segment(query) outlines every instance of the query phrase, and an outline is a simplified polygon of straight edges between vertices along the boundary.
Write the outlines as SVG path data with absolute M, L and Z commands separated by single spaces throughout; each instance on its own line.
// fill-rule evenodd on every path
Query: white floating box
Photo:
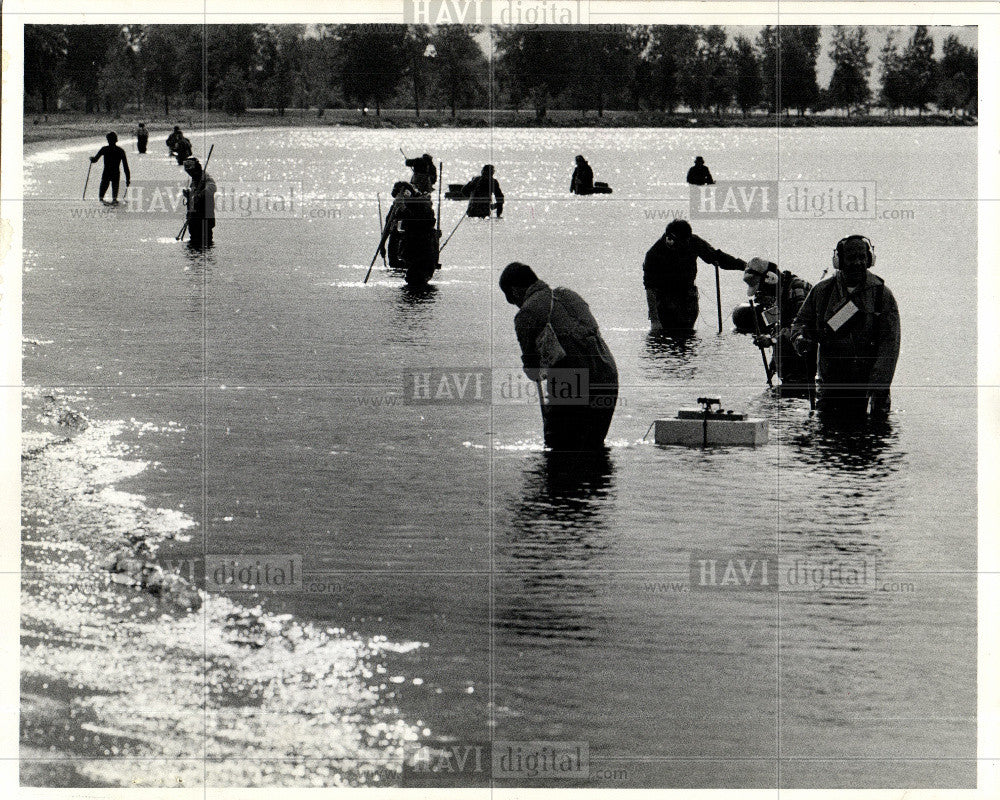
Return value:
M 682 409 L 676 418 L 654 420 L 654 439 L 657 444 L 697 447 L 721 445 L 750 446 L 758 446 L 766 444 L 768 440 L 768 423 L 766 419 L 747 418 L 742 414 L 712 412 L 706 421 L 704 411 L 700 409 Z

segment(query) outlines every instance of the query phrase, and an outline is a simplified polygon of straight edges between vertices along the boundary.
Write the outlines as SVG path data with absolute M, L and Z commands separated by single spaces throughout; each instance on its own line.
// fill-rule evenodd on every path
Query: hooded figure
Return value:
M 494 165 L 485 165 L 482 170 L 481 175 L 473 179 L 462 188 L 462 195 L 470 198 L 466 214 L 470 217 L 489 218 L 492 208 L 496 208 L 496 216 L 499 220 L 502 216 L 504 201 L 504 196 L 494 175 Z M 495 206 L 492 201 L 494 196 L 496 199 Z
M 696 157 L 694 165 L 690 168 L 687 174 L 687 183 L 694 185 L 708 185 L 715 184 L 712 176 L 702 157 Z
M 668 224 L 662 237 L 656 241 L 646 254 L 643 266 L 643 283 L 646 291 L 652 334 L 667 331 L 677 333 L 693 331 L 699 310 L 699 294 L 695 283 L 698 259 L 727 270 L 743 270 L 746 265 L 743 261 L 714 248 L 692 232 L 691 226 L 686 220 L 676 219 Z
M 136 132 L 137 145 L 137 149 L 140 154 L 146 153 L 149 133 L 144 124 L 140 122 L 138 125 Z
M 901 338 L 899 313 L 895 298 L 882 279 L 869 271 L 875 260 L 874 248 L 865 236 L 853 235 L 838 241 L 833 254 L 834 276 L 818 283 L 807 296 L 792 325 L 791 338 L 797 353 L 805 354 L 810 346 L 818 346 L 817 409 L 823 413 L 860 417 L 870 412 L 873 417 L 886 417 L 891 407 L 890 388 L 898 358 Z
M 192 156 L 192 146 L 190 141 L 178 129 L 176 138 L 173 146 L 174 154 L 179 165 L 184 165 L 185 161 Z
M 426 153 L 419 157 L 414 159 L 406 159 L 404 164 L 412 169 L 412 174 L 410 182 L 414 188 L 423 193 L 431 193 L 437 180 L 437 170 L 434 164 L 433 157 Z
M 400 181 L 393 186 L 392 193 L 394 200 L 387 216 L 383 236 L 387 236 L 389 266 L 405 271 L 405 279 L 408 284 L 418 286 L 426 284 L 439 266 L 438 259 L 440 233 L 435 226 L 435 213 L 429 195 L 419 191 L 408 182 Z
M 594 189 L 594 178 L 593 171 L 586 159 L 581 155 L 576 155 L 576 166 L 571 178 L 571 193 L 582 195 L 592 194 Z
M 169 134 L 166 140 L 166 144 L 172 155 L 174 153 L 176 141 L 183 135 L 179 126 L 175 125 L 171 134 Z
M 753 335 L 755 345 L 759 347 L 774 347 L 774 365 L 786 391 L 810 391 L 815 377 L 815 349 L 810 349 L 801 357 L 794 349 L 791 339 L 791 325 L 811 288 L 810 284 L 789 271 L 779 272 L 777 265 L 762 258 L 752 258 L 744 271 L 743 278 L 748 287 L 747 294 L 753 300 L 757 316 L 755 325 L 750 304 L 734 308 L 732 318 L 738 332 Z
M 184 169 L 191 178 L 191 186 L 183 191 L 187 205 L 187 219 L 191 247 L 209 246 L 213 244 L 213 233 L 215 225 L 214 203 L 216 190 L 216 185 L 211 177 L 204 172 L 197 158 L 189 157 L 183 163 Z
M 602 449 L 614 412 L 618 395 L 618 374 L 615 361 L 586 302 L 577 293 L 562 287 L 550 288 L 548 284 L 540 280 L 528 265 L 514 262 L 506 266 L 499 279 L 499 285 L 509 303 L 519 308 L 514 320 L 515 331 L 521 348 L 523 369 L 527 377 L 541 386 L 543 380 L 546 384 L 546 401 L 541 404 L 545 444 L 555 450 L 592 451 Z
M 110 184 L 112 191 L 112 203 L 117 205 L 120 182 L 120 168 L 124 169 L 126 187 L 130 185 L 130 172 L 125 151 L 117 145 L 118 138 L 116 132 L 109 132 L 106 136 L 108 144 L 100 149 L 95 156 L 90 158 L 91 163 L 95 163 L 103 157 L 104 163 L 99 192 L 99 198 L 103 202 L 107 190 Z

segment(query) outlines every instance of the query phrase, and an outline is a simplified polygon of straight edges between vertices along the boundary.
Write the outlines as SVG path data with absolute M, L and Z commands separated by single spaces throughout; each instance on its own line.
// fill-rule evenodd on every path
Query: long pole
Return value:
M 715 265 L 715 278 L 717 303 L 718 321 L 718 333 L 722 335 L 723 327 L 721 305 L 720 273 L 718 265 Z
M 206 158 L 205 164 L 202 170 L 202 176 L 196 189 L 196 191 L 200 190 L 207 176 L 207 168 L 211 158 L 214 148 L 214 144 L 212 144 Z M 178 241 L 182 240 L 188 228 L 188 220 L 186 219 L 179 233 L 174 239 Z
M 757 345 L 761 353 L 767 379 L 768 386 L 772 388 L 772 373 L 765 350 L 765 346 L 758 341 Z M 757 337 L 761 336 L 759 324 L 757 316 L 757 308 L 752 298 L 749 301 L 755 332 Z
M 380 222 L 380 232 L 385 228 L 381 204 L 380 193 L 377 193 L 378 209 L 379 218 Z M 384 266 L 387 268 L 386 258 L 384 249 L 380 251 L 382 257 Z
M 393 215 L 393 208 L 390 207 L 380 241 L 364 279 L 363 283 L 366 284 L 369 278 L 375 262 L 383 249 L 390 232 Z
M 439 254 L 445 247 L 466 217 L 467 215 L 463 212 L 458 222 L 453 229 L 453 230 L 445 240 L 439 249 Z
M 92 160 L 88 167 L 87 175 L 83 192 L 83 196 L 82 199 L 85 199 L 88 183 L 89 185 L 89 178 L 93 164 Z

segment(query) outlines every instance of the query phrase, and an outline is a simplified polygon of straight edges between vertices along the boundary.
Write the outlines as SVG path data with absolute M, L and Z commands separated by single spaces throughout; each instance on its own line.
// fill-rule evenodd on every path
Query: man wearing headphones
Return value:
M 886 416 L 890 408 L 890 388 L 898 357 L 900 344 L 900 319 L 896 301 L 882 279 L 868 271 L 875 262 L 874 249 L 869 239 L 861 235 L 851 235 L 837 242 L 833 255 L 834 277 L 819 282 L 807 296 L 792 325 L 792 341 L 797 353 L 804 355 L 812 345 L 818 345 L 818 408 L 821 412 L 853 416 Z

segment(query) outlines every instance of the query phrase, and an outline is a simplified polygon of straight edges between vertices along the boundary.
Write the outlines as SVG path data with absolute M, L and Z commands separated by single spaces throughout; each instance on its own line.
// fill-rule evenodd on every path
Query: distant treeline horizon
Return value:
M 452 116 L 465 109 L 533 110 L 540 121 L 550 109 L 673 113 L 683 108 L 699 114 L 814 113 L 836 110 L 846 115 L 866 115 L 876 106 L 890 114 L 931 111 L 968 116 L 978 115 L 978 52 L 949 33 L 938 53 L 925 25 L 900 42 L 890 30 L 874 58 L 865 27 L 835 26 L 829 52 L 834 68 L 827 86 L 817 83 L 820 26 L 763 26 L 753 40 L 741 35 L 730 44 L 724 27 L 691 25 L 545 29 L 509 26 L 490 29 L 494 56 L 489 58 L 477 40 L 485 30 L 475 25 L 25 25 L 25 111 L 33 114 L 67 110 L 98 114 L 203 108 L 239 115 L 249 108 L 298 109 L 370 108 L 377 117 L 383 108 L 447 109 Z M 877 67 L 877 86 L 870 79 Z

